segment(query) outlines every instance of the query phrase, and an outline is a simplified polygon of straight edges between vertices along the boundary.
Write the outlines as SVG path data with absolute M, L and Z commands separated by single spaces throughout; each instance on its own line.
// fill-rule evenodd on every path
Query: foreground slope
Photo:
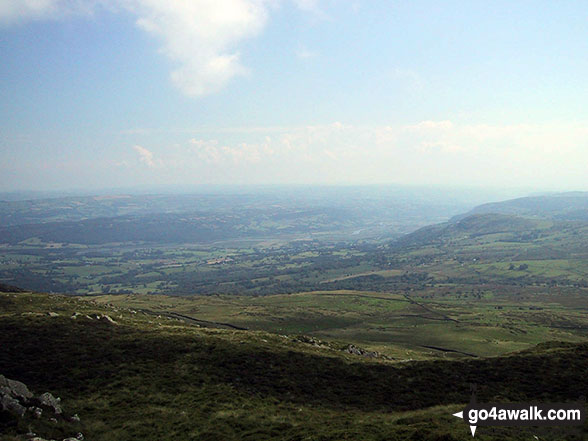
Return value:
M 114 308 L 75 298 L 23 293 L 0 294 L 0 366 L 5 377 L 23 381 L 34 391 L 48 390 L 61 397 L 68 412 L 80 414 L 80 429 L 88 440 L 258 440 L 269 439 L 292 440 L 316 439 L 325 440 L 452 440 L 471 439 L 467 427 L 451 415 L 469 401 L 469 384 L 478 384 L 480 400 L 553 401 L 575 400 L 588 389 L 588 344 L 547 344 L 528 351 L 503 357 L 471 360 L 395 363 L 383 360 L 373 360 L 340 351 L 331 345 L 260 332 L 198 328 L 178 321 L 121 308 Z M 576 431 L 494 428 L 483 428 L 476 437 L 481 440 L 530 439 L 538 432 L 543 440 L 579 440 L 588 437 L 588 427 Z M 35 422 L 23 422 L 2 416 L 0 430 L 5 440 L 17 440 L 30 423 L 42 436 L 57 438 L 63 435 L 59 426 L 34 427 Z

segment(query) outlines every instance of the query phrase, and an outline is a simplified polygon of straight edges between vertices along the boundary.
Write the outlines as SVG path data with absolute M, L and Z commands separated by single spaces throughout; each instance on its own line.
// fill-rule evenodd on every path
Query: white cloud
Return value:
M 138 16 L 137 25 L 145 31 L 159 38 L 162 45 L 161 52 L 174 62 L 179 65 L 171 74 L 172 82 L 188 96 L 201 96 L 219 91 L 234 77 L 248 71 L 241 63 L 240 56 L 236 48 L 239 43 L 258 34 L 263 29 L 268 17 L 268 8 L 273 0 L 125 0 L 130 7 Z
M 156 165 L 156 163 L 154 159 L 154 155 L 152 152 L 145 148 L 139 145 L 134 145 L 133 148 L 139 155 L 140 161 L 145 164 L 150 168 L 154 168 Z
M 100 7 L 115 11 L 126 10 L 137 16 L 136 23 L 139 28 L 157 38 L 161 46 L 159 51 L 177 65 L 170 75 L 174 85 L 187 95 L 197 97 L 217 92 L 227 85 L 234 77 L 247 73 L 248 69 L 242 64 L 238 47 L 244 40 L 257 36 L 263 29 L 268 19 L 271 8 L 284 0 L 19 0 L 0 0 L 0 23 L 10 24 L 31 20 L 53 19 L 75 14 L 90 14 Z M 300 10 L 318 12 L 318 2 L 311 0 L 292 0 Z M 299 53 L 302 58 L 313 56 L 310 51 Z

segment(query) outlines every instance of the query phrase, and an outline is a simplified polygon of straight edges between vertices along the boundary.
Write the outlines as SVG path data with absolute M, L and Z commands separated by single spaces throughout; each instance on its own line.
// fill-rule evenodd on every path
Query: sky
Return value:
M 168 186 L 305 184 L 336 185 L 381 184 L 499 188 L 521 188 L 540 191 L 588 190 L 588 3 L 584 1 L 535 1 L 221 0 L 0 0 L 0 191 L 162 187 Z

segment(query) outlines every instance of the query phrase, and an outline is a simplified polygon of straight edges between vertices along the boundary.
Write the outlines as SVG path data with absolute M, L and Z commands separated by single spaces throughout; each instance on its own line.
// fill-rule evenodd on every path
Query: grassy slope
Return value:
M 399 293 L 345 291 L 315 292 L 257 297 L 239 296 L 192 297 L 188 298 L 138 295 L 111 295 L 94 297 L 95 301 L 124 307 L 154 311 L 160 314 L 178 313 L 190 317 L 282 334 L 308 334 L 324 339 L 351 342 L 371 350 L 376 350 L 398 359 L 419 359 L 440 356 L 452 358 L 459 357 L 457 353 L 433 351 L 422 347 L 431 345 L 484 356 L 505 354 L 551 340 L 572 341 L 585 341 L 588 336 L 588 317 L 578 304 L 566 306 L 555 303 L 564 299 L 575 300 L 575 296 L 563 294 L 547 296 L 536 294 L 532 300 L 521 299 L 519 295 L 491 295 L 465 298 L 463 294 L 457 294 L 458 287 L 446 287 L 430 291 L 437 296 L 429 298 L 428 292 L 412 293 L 409 299 Z
M 534 350 L 505 357 L 488 359 L 399 363 L 372 361 L 331 349 L 294 342 L 291 338 L 259 332 L 196 328 L 177 321 L 65 297 L 20 293 L 0 295 L 0 369 L 7 377 L 24 381 L 36 392 L 49 390 L 62 397 L 66 411 L 80 413 L 83 431 L 88 440 L 289 440 L 471 440 L 466 426 L 450 414 L 461 409 L 469 399 L 469 383 L 479 384 L 479 400 L 522 400 L 563 401 L 577 398 L 588 389 L 588 344 L 545 345 Z M 538 432 L 541 440 L 579 440 L 588 438 L 588 427 L 575 432 L 539 431 L 534 429 L 481 428 L 476 440 L 527 440 Z M 119 322 L 116 326 L 102 320 L 69 317 L 74 311 L 84 314 L 107 313 Z M 10 439 L 16 429 L 3 420 L 3 439 Z M 45 436 L 61 436 L 58 428 Z M 47 311 L 59 312 L 59 317 L 48 317 Z

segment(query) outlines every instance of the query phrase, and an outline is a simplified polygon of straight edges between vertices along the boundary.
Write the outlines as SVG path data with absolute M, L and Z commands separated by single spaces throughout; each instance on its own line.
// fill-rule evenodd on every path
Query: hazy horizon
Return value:
M 291 193 L 300 196 L 355 193 L 366 194 L 372 194 L 396 198 L 402 195 L 409 198 L 420 198 L 427 197 L 431 199 L 446 200 L 454 199 L 473 206 L 489 202 L 497 202 L 511 199 L 565 193 L 573 193 L 575 190 L 561 192 L 556 190 L 529 188 L 486 187 L 460 186 L 439 186 L 384 184 L 366 184 L 362 185 L 344 184 L 275 184 L 257 185 L 253 184 L 243 185 L 203 185 L 194 186 L 137 186 L 115 187 L 77 188 L 49 189 L 22 189 L 7 191 L 0 191 L 0 201 L 8 202 L 13 201 L 102 196 L 118 196 L 165 195 L 176 196 L 199 195 L 267 195 L 286 196 Z

